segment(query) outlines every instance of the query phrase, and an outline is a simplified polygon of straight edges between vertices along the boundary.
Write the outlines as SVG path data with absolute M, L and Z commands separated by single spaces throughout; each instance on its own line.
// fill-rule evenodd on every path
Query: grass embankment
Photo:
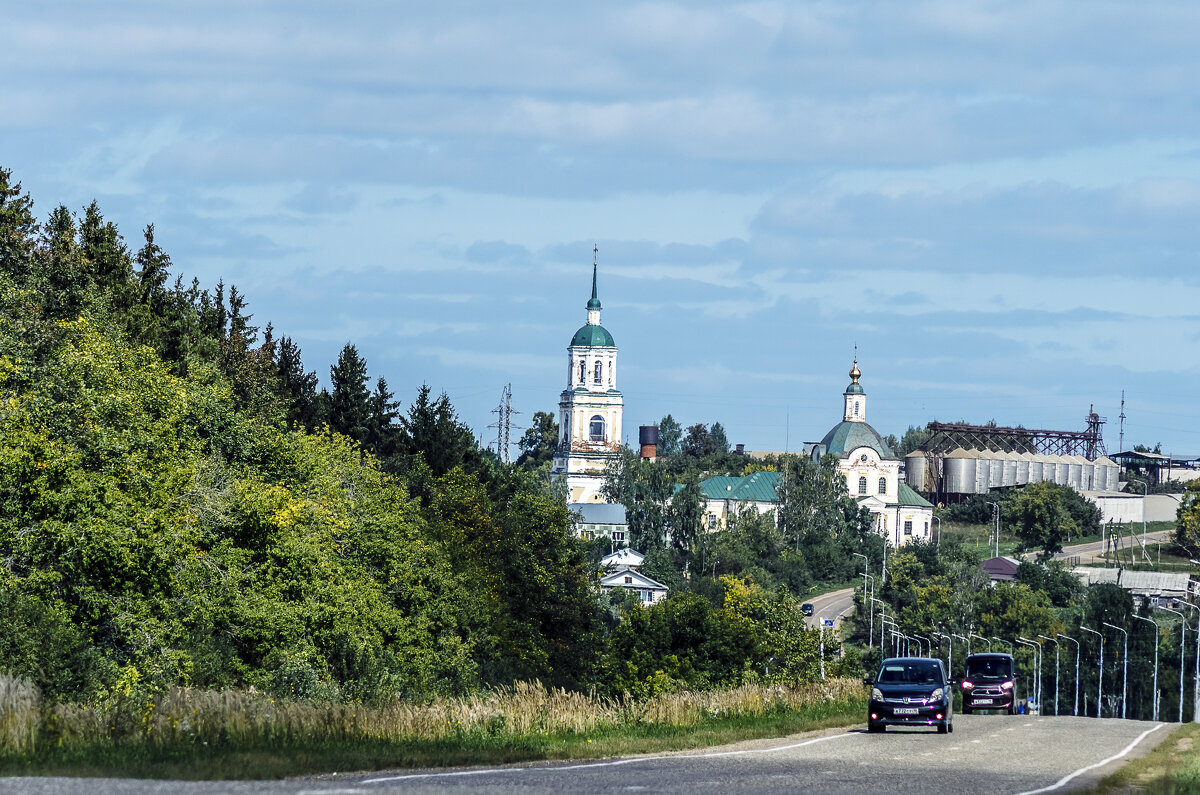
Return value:
M 265 779 L 324 772 L 507 763 L 535 760 L 594 758 L 692 748 L 851 724 L 865 715 L 865 693 L 859 680 L 841 679 L 794 687 L 749 685 L 728 690 L 663 694 L 644 701 L 602 698 L 526 684 L 473 697 L 420 704 L 399 702 L 381 707 L 277 701 L 261 694 L 238 691 L 215 692 L 176 688 L 137 705 L 130 703 L 108 708 L 42 704 L 32 685 L 0 676 L 0 774 L 94 776 L 193 779 Z
M 1200 793 L 1200 724 L 1183 724 L 1146 756 L 1130 761 L 1118 770 L 1102 779 L 1091 792 L 1097 793 L 1138 792 L 1163 793 Z

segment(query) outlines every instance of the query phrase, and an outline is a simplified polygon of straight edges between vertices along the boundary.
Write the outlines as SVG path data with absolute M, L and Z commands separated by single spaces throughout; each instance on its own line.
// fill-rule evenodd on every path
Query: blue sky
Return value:
M 618 342 L 627 437 L 669 412 L 685 424 L 718 421 L 750 449 L 777 449 L 820 438 L 838 419 L 855 341 L 874 426 L 886 435 L 936 419 L 1082 430 L 1089 403 L 1109 419 L 1105 441 L 1116 451 L 1121 390 L 1126 392 L 1126 445 L 1161 442 L 1166 453 L 1200 456 L 1200 272 L 1200 104 L 1197 100 L 1199 5 L 1181 2 L 935 2 L 498 4 L 442 1 L 431 3 L 36 3 L 7 7 L 0 28 L 0 165 L 14 171 L 44 216 L 59 202 L 78 210 L 95 198 L 135 250 L 149 221 L 180 272 L 210 286 L 221 278 L 247 292 L 256 321 L 293 337 L 324 382 L 341 346 L 352 341 L 406 404 L 422 381 L 450 395 L 464 420 L 485 436 L 504 383 L 511 383 L 518 421 L 555 406 L 566 377 L 565 346 L 585 317 L 593 244 L 598 244 L 604 323 Z

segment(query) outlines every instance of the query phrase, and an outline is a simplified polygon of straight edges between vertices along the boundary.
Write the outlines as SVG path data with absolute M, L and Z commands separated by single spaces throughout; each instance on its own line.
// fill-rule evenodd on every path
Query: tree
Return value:
M 1193 556 L 1200 548 L 1200 480 L 1193 480 L 1186 485 L 1184 495 L 1180 503 L 1177 514 L 1176 542 L 1188 550 Z
M 533 469 L 552 460 L 558 445 L 559 427 L 553 412 L 534 412 L 530 428 L 526 429 L 519 442 L 521 453 L 516 462 L 517 466 Z
M 675 492 L 669 505 L 667 522 L 669 528 L 668 533 L 672 546 L 686 559 L 690 559 L 693 555 L 704 531 L 703 493 L 696 481 L 692 479 Z
M 367 448 L 381 460 L 386 461 L 394 456 L 398 447 L 401 428 L 396 422 L 399 415 L 399 404 L 388 388 L 387 381 L 382 377 L 378 377 L 374 391 L 369 397 L 368 433 L 365 441 Z
M 669 413 L 659 421 L 659 432 L 658 455 L 662 457 L 669 457 L 677 454 L 681 451 L 682 427 Z
M 606 471 L 602 493 L 609 501 L 621 503 L 625 507 L 630 546 L 645 554 L 666 545 L 666 522 L 667 506 L 673 494 L 673 485 L 664 468 L 653 462 L 643 460 L 625 447 L 619 456 Z
M 368 380 L 366 361 L 361 358 L 354 344 L 347 343 L 340 352 L 337 363 L 330 370 L 332 389 L 330 400 L 329 424 L 332 429 L 364 444 L 368 439 L 371 410 L 370 393 L 366 385 Z
M 472 465 L 479 460 L 478 449 L 474 435 L 470 428 L 459 421 L 447 395 L 443 393 L 435 400 L 430 400 L 431 388 L 427 385 L 422 385 L 406 417 L 401 420 L 402 432 L 398 448 L 401 454 L 409 459 L 402 469 L 408 470 L 414 457 L 420 456 L 431 471 L 433 477 L 441 477 L 456 467 Z
M 727 437 L 726 432 L 720 422 L 714 422 L 710 428 L 709 434 L 716 453 L 725 454 L 730 451 L 730 444 Z
M 32 199 L 22 191 L 21 183 L 12 181 L 11 171 L 0 168 L 0 272 L 9 274 L 16 280 L 21 281 L 30 276 L 34 267 L 34 236 L 37 226 L 32 210 L 33 206 Z
M 682 445 L 682 453 L 687 456 L 698 459 L 702 459 L 719 451 L 708 427 L 701 423 L 688 427 Z
M 317 390 L 318 380 L 315 371 L 306 372 L 303 365 L 300 349 L 292 339 L 285 336 L 280 339 L 276 349 L 274 365 L 280 398 L 284 404 L 285 414 L 285 422 L 291 427 L 303 428 L 311 431 L 317 428 L 321 422 L 322 407 Z
M 1061 551 L 1064 540 L 1073 535 L 1079 535 L 1079 525 L 1065 508 L 1059 486 L 1049 483 L 1035 483 L 1027 486 L 1013 499 L 1009 507 L 1017 526 L 1017 533 L 1020 540 L 1020 551 L 1036 549 L 1042 550 L 1040 557 L 1046 560 Z

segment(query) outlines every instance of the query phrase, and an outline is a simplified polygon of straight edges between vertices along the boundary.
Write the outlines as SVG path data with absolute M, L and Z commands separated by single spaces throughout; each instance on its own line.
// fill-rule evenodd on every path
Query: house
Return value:
M 779 497 L 777 491 L 780 476 L 779 472 L 756 472 L 743 477 L 717 476 L 706 479 L 699 484 L 705 504 L 706 529 L 711 532 L 724 528 L 728 517 L 740 510 L 751 510 L 776 517 L 779 504 Z
M 618 588 L 628 589 L 636 592 L 641 603 L 648 606 L 666 598 L 668 591 L 666 586 L 633 569 L 620 569 L 602 577 L 600 582 L 602 593 Z
M 644 555 L 628 547 L 623 547 L 602 558 L 600 562 L 601 568 L 607 572 L 623 570 L 638 570 L 644 561 Z
M 1009 556 L 999 556 L 983 561 L 980 565 L 980 569 L 988 575 L 992 584 L 999 582 L 1010 582 L 1015 581 L 1018 569 L 1021 561 Z
M 615 546 L 623 546 L 627 544 L 627 525 L 625 507 L 618 503 L 571 503 L 567 506 L 575 516 L 574 532 L 577 537 L 588 540 L 604 536 L 610 537 Z

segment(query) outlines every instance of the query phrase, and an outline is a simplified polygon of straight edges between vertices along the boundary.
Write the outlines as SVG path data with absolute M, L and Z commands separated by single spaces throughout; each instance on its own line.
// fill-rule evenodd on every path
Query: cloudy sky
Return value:
M 1116 452 L 1121 391 L 1126 391 L 1126 445 L 1161 442 L 1166 453 L 1200 456 L 1200 270 L 1200 103 L 1198 97 L 1200 6 L 1189 2 L 883 2 L 703 3 L 239 2 L 10 3 L 0 24 L 0 160 L 32 195 L 42 219 L 59 202 L 78 210 L 95 198 L 135 250 L 148 222 L 180 272 L 211 287 L 221 278 L 247 292 L 256 320 L 294 338 L 324 382 L 341 346 L 352 341 L 406 404 L 422 381 L 449 394 L 465 420 L 484 436 L 505 383 L 511 383 L 518 422 L 555 407 L 566 378 L 566 343 L 585 318 L 594 243 L 598 244 L 603 321 L 618 342 L 627 437 L 669 412 L 685 424 L 718 421 L 750 449 L 782 449 L 820 438 L 837 420 L 856 342 L 873 426 L 887 435 L 936 418 L 1082 431 L 1089 403 L 1109 419 L 1105 441 Z

